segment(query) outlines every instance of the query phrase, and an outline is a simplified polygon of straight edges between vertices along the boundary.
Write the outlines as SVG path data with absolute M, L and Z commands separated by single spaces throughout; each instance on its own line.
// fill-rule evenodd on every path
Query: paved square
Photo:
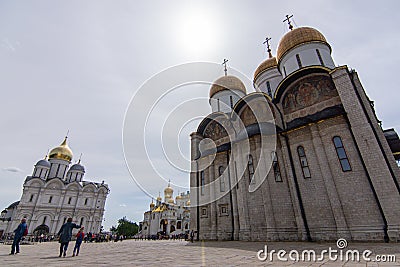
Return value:
M 276 260 L 276 254 L 273 262 L 266 261 L 262 262 L 257 259 L 256 252 L 264 248 L 265 243 L 259 242 L 240 242 L 236 241 L 218 242 L 201 242 L 189 243 L 185 241 L 142 241 L 126 240 L 122 242 L 96 243 L 82 243 L 81 254 L 77 257 L 71 257 L 74 242 L 70 242 L 67 258 L 58 258 L 59 244 L 56 242 L 52 242 L 21 246 L 21 253 L 17 255 L 9 255 L 10 245 L 0 245 L 0 266 L 7 266 L 290 266 L 391 266 L 400 266 L 400 245 L 393 243 L 386 244 L 370 243 L 360 243 L 354 244 L 350 243 L 347 249 L 358 249 L 362 251 L 366 249 L 373 251 L 372 257 L 378 254 L 396 254 L 396 262 L 386 263 L 366 262 L 336 262 L 330 261 L 326 258 L 319 262 L 296 262 L 291 261 L 283 262 Z M 288 252 L 293 249 L 300 251 L 307 249 L 312 249 L 318 252 L 329 247 L 337 249 L 336 244 L 331 243 L 274 242 L 276 243 L 268 243 L 268 251 L 284 249 Z

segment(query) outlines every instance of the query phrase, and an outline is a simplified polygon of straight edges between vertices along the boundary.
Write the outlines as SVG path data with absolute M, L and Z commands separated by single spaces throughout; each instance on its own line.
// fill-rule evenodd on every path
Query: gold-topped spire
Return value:
M 59 146 L 52 149 L 49 154 L 49 159 L 61 159 L 69 161 L 71 161 L 73 157 L 73 154 L 70 148 L 68 147 L 67 140 L 68 137 L 66 136 L 63 141 Z
M 289 26 L 289 29 L 292 30 L 293 30 L 293 25 L 291 23 L 290 18 L 294 17 L 292 16 L 294 15 L 286 15 L 286 19 L 284 20 L 283 21 L 283 22 L 287 21 Z

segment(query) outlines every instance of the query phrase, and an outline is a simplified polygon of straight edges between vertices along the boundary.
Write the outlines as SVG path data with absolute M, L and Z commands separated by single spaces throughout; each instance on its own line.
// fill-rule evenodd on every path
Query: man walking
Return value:
M 81 228 L 81 226 L 74 223 L 72 223 L 72 218 L 68 218 L 66 223 L 62 225 L 62 226 L 58 233 L 60 246 L 60 250 L 59 257 L 63 256 L 64 257 L 66 256 L 66 252 L 68 247 L 69 241 L 71 241 L 72 233 L 73 228 Z
M 20 249 L 19 244 L 22 238 L 25 234 L 27 229 L 26 218 L 22 218 L 21 221 L 21 222 L 18 226 L 14 231 L 14 237 L 13 242 L 11 247 L 11 251 L 10 255 L 18 254 L 20 251 Z

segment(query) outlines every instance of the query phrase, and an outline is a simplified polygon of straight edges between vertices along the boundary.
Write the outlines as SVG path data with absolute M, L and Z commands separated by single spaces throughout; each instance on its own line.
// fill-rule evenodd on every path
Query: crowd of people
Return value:
M 83 226 L 73 223 L 72 218 L 68 218 L 66 223 L 62 225 L 57 235 L 58 236 L 42 234 L 34 236 L 28 236 L 28 227 L 26 223 L 26 218 L 22 218 L 20 223 L 14 232 L 13 236 L 4 236 L 2 240 L 12 240 L 11 250 L 10 255 L 12 255 L 20 253 L 20 244 L 23 239 L 29 242 L 47 242 L 57 240 L 60 244 L 59 253 L 59 257 L 66 257 L 67 252 L 70 241 L 75 237 L 75 243 L 72 255 L 72 257 L 78 256 L 79 254 L 82 243 L 93 242 L 107 242 L 112 241 L 116 242 L 125 240 L 127 236 L 115 234 L 106 234 L 102 233 L 96 234 L 89 232 L 85 235 Z M 195 232 L 191 231 L 191 232 L 170 235 L 160 232 L 155 235 L 137 235 L 133 237 L 136 240 L 185 240 L 193 242 Z M 79 229 L 78 233 L 73 236 L 72 233 L 73 229 Z

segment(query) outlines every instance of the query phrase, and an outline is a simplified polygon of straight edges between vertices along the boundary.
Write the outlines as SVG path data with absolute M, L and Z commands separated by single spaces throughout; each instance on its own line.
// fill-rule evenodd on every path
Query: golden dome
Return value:
M 164 189 L 164 193 L 170 195 L 172 195 L 173 191 L 173 190 L 168 184 L 168 187 Z
M 173 204 L 174 202 L 174 201 L 171 197 L 169 200 L 168 198 L 168 203 Z
M 283 56 L 283 55 L 291 49 L 297 46 L 305 43 L 314 42 L 320 42 L 324 43 L 330 47 L 325 38 L 319 31 L 313 28 L 309 27 L 299 27 L 301 28 L 296 28 L 292 30 L 283 36 L 279 43 L 277 51 L 277 57 L 278 63 Z
M 182 199 L 182 198 L 179 194 L 178 196 L 177 194 L 176 199 Z
M 274 68 L 278 66 L 278 65 L 277 61 L 275 57 L 271 57 L 262 62 L 257 68 L 254 74 L 254 80 L 256 79 L 259 74 L 271 68 Z
M 71 161 L 73 157 L 73 154 L 70 148 L 68 147 L 67 142 L 67 137 L 65 137 L 65 138 L 61 145 L 52 149 L 49 154 L 49 159 L 61 159 L 69 161 Z
M 228 89 L 235 90 L 239 90 L 246 94 L 246 90 L 245 86 L 242 81 L 238 78 L 237 77 L 228 75 L 229 76 L 223 76 L 214 81 L 213 84 L 210 89 L 210 98 L 215 94 L 221 91 Z
M 158 196 L 156 200 L 158 201 L 162 201 L 162 200 L 161 196 Z
M 155 206 L 156 205 L 152 202 L 151 204 L 150 202 L 150 208 L 154 208 Z
M 186 203 L 187 206 L 190 206 L 190 201 L 189 199 Z

